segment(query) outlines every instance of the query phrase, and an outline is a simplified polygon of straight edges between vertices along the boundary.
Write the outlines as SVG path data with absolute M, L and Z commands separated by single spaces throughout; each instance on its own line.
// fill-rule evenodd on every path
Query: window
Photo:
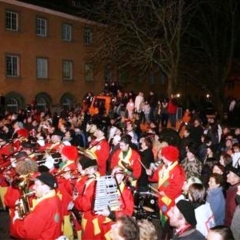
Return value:
M 73 62 L 68 60 L 64 60 L 63 63 L 63 79 L 66 80 L 72 80 L 73 78 Z
M 90 27 L 85 27 L 84 30 L 84 44 L 86 45 L 90 45 L 92 42 L 92 31 Z
M 62 27 L 62 39 L 65 41 L 71 41 L 72 39 L 72 26 L 69 24 L 63 24 Z
M 18 106 L 19 108 L 18 104 L 19 106 L 17 99 L 13 98 L 12 98 L 8 99 L 8 100 L 6 104 L 6 107 L 9 112 L 13 113 L 17 113 L 18 111 Z
M 45 37 L 47 36 L 47 20 L 42 18 L 37 18 L 36 21 L 36 32 L 38 36 Z
M 66 98 L 64 98 L 62 103 L 63 109 L 70 110 L 71 108 L 72 103 L 70 99 Z
M 85 81 L 93 81 L 94 80 L 93 77 L 93 65 L 88 63 L 86 64 L 85 65 Z
M 47 79 L 48 77 L 48 59 L 44 58 L 37 58 L 37 78 L 40 79 Z
M 14 31 L 18 31 L 18 13 L 10 11 L 6 11 L 5 16 L 5 28 L 8 30 Z
M 15 55 L 7 55 L 6 58 L 6 73 L 7 77 L 18 77 L 20 76 L 19 63 L 19 56 Z
M 44 97 L 39 97 L 37 100 L 36 106 L 37 110 L 45 112 L 46 110 L 47 104 L 46 103 L 46 99 L 45 101 Z

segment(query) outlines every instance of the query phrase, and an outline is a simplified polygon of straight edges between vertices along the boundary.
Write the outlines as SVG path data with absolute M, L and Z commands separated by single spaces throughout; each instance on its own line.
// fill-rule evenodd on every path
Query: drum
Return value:
M 135 190 L 133 195 L 134 197 L 134 207 L 135 209 L 139 209 L 142 208 L 144 200 L 144 196 L 143 195 L 142 196 L 140 192 L 136 191 Z
M 157 201 L 157 197 L 151 193 L 148 193 L 144 198 L 143 204 L 142 208 L 147 212 L 148 212 L 152 213 L 157 211 L 158 209 Z

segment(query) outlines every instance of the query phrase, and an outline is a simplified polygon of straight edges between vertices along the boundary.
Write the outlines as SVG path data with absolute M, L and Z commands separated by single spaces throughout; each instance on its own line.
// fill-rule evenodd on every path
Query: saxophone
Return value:
M 31 179 L 31 177 L 28 173 L 28 175 L 23 175 L 20 177 L 15 179 L 12 184 L 15 188 L 19 189 L 20 193 L 20 197 L 16 204 L 16 209 L 18 212 L 19 217 L 23 219 L 31 210 L 29 199 L 29 197 L 33 196 L 35 193 L 35 191 L 29 191 L 29 187 Z

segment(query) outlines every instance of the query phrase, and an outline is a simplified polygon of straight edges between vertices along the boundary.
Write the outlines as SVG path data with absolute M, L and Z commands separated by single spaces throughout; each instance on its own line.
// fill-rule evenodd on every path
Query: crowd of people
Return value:
M 112 97 L 112 106 L 108 115 L 103 109 L 96 115 L 92 116 L 87 112 L 93 98 L 92 93 L 87 93 L 84 99 L 82 108 L 68 110 L 64 109 L 59 113 L 52 113 L 48 110 L 43 112 L 33 107 L 14 113 L 5 111 L 0 120 L 0 192 L 2 208 L 8 210 L 10 218 L 9 230 L 11 238 L 34 239 L 71 239 L 153 240 L 158 239 L 156 226 L 151 222 L 153 215 L 159 217 L 159 226 L 162 230 L 161 239 L 218 239 L 240 239 L 239 221 L 240 213 L 240 169 L 239 165 L 240 153 L 240 128 L 232 129 L 222 125 L 214 115 L 206 116 L 187 109 L 181 119 L 176 119 L 177 103 L 175 96 L 159 100 L 152 90 L 146 99 L 143 93 L 123 92 L 120 87 L 106 84 L 102 93 Z

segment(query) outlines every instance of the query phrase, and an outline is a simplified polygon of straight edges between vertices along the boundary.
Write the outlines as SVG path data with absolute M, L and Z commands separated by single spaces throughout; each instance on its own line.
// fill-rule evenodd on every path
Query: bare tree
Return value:
M 150 71 L 153 72 L 162 72 L 166 77 L 168 81 L 168 94 L 172 93 L 177 85 L 179 66 L 179 62 L 181 58 L 181 38 L 187 26 L 193 10 L 193 4 L 185 4 L 185 0 L 123 0 L 121 1 L 109 0 L 98 1 L 94 4 L 82 9 L 89 14 L 89 16 L 105 24 L 106 27 L 98 28 L 97 35 L 95 39 L 96 47 L 94 53 L 92 53 L 92 60 L 95 65 L 102 68 L 106 65 L 120 69 L 128 68 L 132 70 L 131 75 L 143 75 Z
M 186 32 L 188 35 L 191 43 L 188 46 L 188 53 L 184 60 L 184 66 L 190 82 L 206 92 L 211 93 L 212 99 L 217 111 L 221 114 L 223 111 L 223 103 L 226 79 L 227 80 L 231 71 L 233 56 L 234 58 L 234 51 L 236 47 L 236 40 L 239 35 L 239 0 L 200 0 L 195 16 L 192 19 L 192 23 Z

